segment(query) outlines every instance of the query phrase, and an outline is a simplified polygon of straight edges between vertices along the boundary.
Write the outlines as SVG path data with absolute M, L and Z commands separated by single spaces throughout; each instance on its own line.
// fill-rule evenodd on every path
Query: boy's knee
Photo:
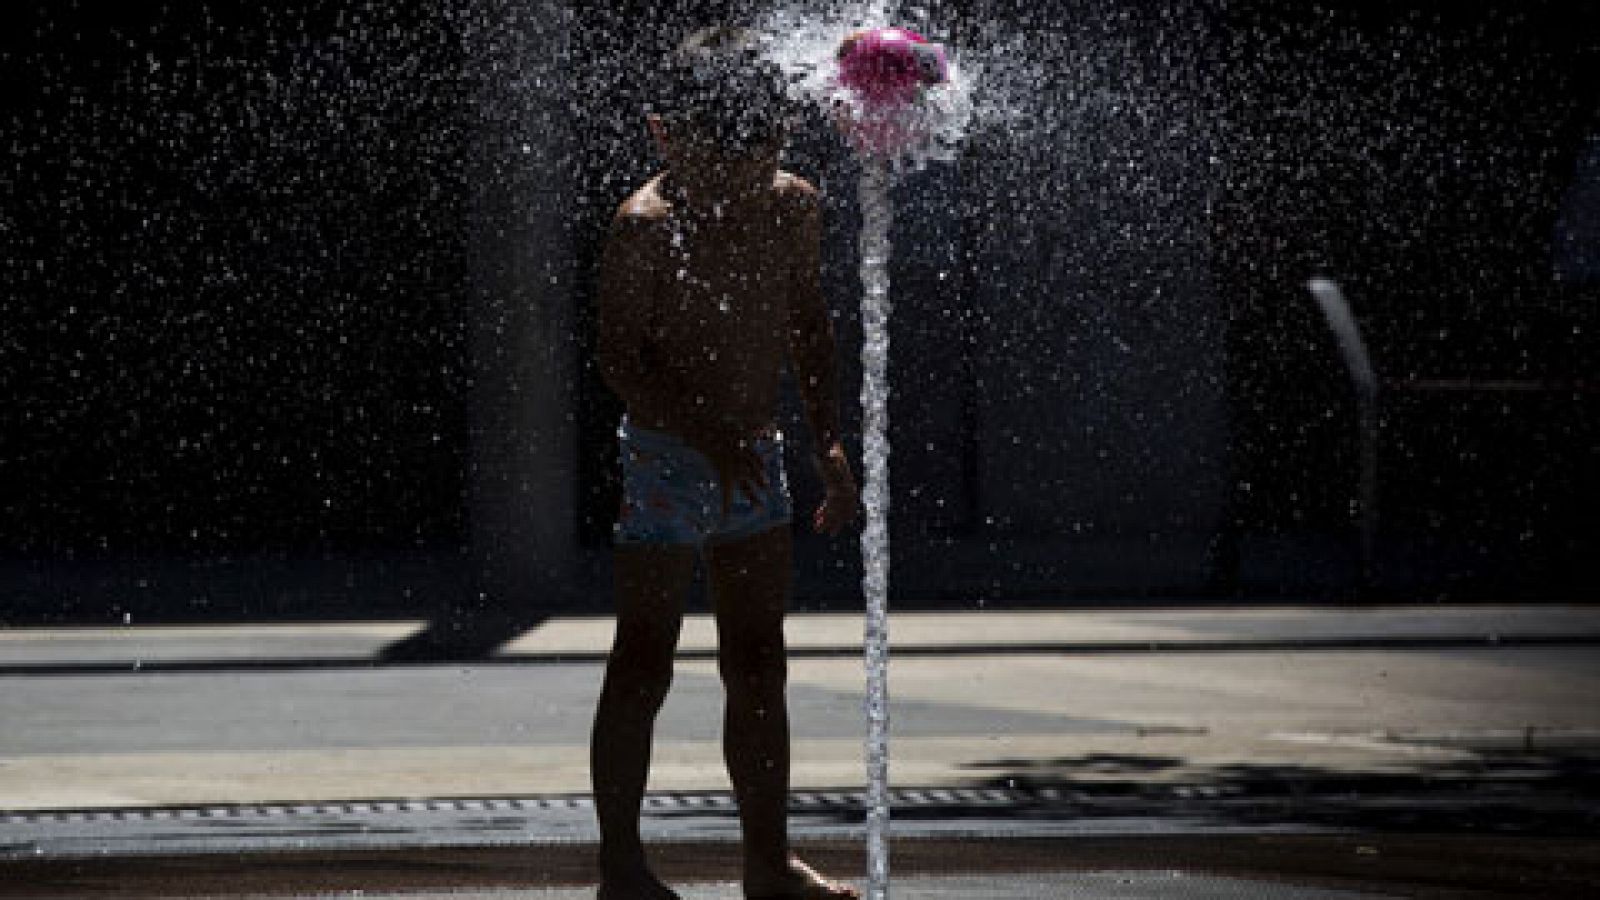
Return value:
M 672 677 L 676 646 L 676 634 L 647 629 L 619 630 L 608 661 L 610 673 L 638 682 L 654 682 L 669 683 Z
M 623 659 L 613 655 L 605 683 L 605 694 L 614 701 L 624 703 L 629 707 L 654 713 L 664 705 L 672 683 L 672 669 L 670 665 L 663 666 L 647 661 Z
M 785 649 L 781 638 L 774 640 L 759 641 L 723 647 L 719 652 L 719 669 L 728 691 L 747 690 L 760 690 L 782 685 L 786 681 L 787 665 Z

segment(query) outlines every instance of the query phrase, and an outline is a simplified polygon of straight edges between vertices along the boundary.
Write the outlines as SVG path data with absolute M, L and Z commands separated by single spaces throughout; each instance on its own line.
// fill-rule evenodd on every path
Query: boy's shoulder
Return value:
M 773 188 L 774 206 L 778 213 L 777 217 L 780 229 L 806 231 L 820 218 L 822 203 L 820 190 L 805 178 L 780 170 L 774 179 Z
M 774 181 L 774 188 L 776 192 L 783 196 L 814 200 L 820 196 L 819 190 L 808 180 L 796 174 L 780 169 L 776 174 Z
M 658 175 L 641 186 L 621 203 L 615 213 L 617 223 L 641 226 L 665 220 L 671 211 L 660 190 L 662 176 Z
M 821 197 L 820 192 L 808 179 L 780 169 L 776 174 L 773 187 L 775 195 L 786 205 L 802 210 L 812 209 L 820 205 Z

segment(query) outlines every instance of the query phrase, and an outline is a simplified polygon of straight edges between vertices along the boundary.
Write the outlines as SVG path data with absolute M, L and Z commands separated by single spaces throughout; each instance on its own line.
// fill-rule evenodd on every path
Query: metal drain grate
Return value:
M 169 807 L 0 812 L 0 825 L 177 821 L 293 817 L 365 816 L 428 812 L 452 813 L 573 811 L 591 809 L 594 801 L 587 795 L 548 795 L 504 798 L 451 798 L 361 801 L 312 804 L 248 804 Z M 891 806 L 906 809 L 952 806 L 988 808 L 1080 801 L 1087 798 L 1060 789 L 932 788 L 909 788 L 890 791 Z M 645 808 L 660 811 L 732 810 L 736 803 L 729 792 L 655 792 L 645 797 Z M 797 811 L 860 808 L 867 802 L 864 791 L 801 791 L 791 794 L 790 807 Z
M 587 795 L 512 798 L 473 798 L 394 801 L 365 801 L 321 804 L 242 804 L 225 806 L 97 809 L 0 812 L 0 825 L 75 823 L 101 823 L 127 821 L 185 820 L 258 817 L 359 816 L 428 812 L 535 812 L 592 808 L 592 801 Z M 714 801 L 689 801 L 704 806 Z

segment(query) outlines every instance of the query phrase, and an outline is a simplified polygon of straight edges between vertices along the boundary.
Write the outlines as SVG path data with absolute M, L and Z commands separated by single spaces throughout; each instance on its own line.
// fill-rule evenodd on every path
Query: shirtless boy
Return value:
M 678 897 L 649 871 L 639 833 L 639 813 L 648 773 L 654 720 L 668 690 L 686 593 L 697 561 L 703 557 L 718 630 L 719 668 L 726 694 L 723 746 L 744 836 L 744 892 L 749 899 L 838 900 L 860 896 L 850 887 L 826 880 L 790 853 L 785 813 L 791 767 L 783 628 L 792 574 L 790 503 L 774 416 L 783 365 L 791 363 L 816 441 L 826 497 L 811 519 L 815 530 L 835 535 L 856 517 L 860 498 L 840 438 L 834 344 L 829 313 L 820 289 L 820 201 L 811 184 L 777 167 L 783 141 L 783 80 L 758 60 L 751 35 L 735 28 L 697 31 L 678 49 L 662 78 L 663 101 L 647 121 L 667 166 L 620 206 L 601 264 L 598 355 L 602 376 L 627 406 L 619 433 L 625 496 L 616 529 L 615 569 L 618 621 L 593 732 L 590 763 L 601 833 L 599 900 L 667 900 Z

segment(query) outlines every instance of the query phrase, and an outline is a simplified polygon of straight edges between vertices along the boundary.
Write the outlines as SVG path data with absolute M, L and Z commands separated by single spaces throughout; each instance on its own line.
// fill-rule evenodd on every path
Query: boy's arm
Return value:
M 660 417 L 667 428 L 694 444 L 712 437 L 705 417 L 692 407 L 694 401 L 661 373 L 648 367 L 641 353 L 648 342 L 649 312 L 655 297 L 655 268 L 651 263 L 652 220 L 624 208 L 617 213 L 602 255 L 597 303 L 598 309 L 597 361 L 602 379 L 632 410 L 647 410 Z
M 820 199 L 813 188 L 798 192 L 799 219 L 795 281 L 790 306 L 790 351 L 795 377 L 818 450 L 818 462 L 828 487 L 847 484 L 853 489 L 854 483 L 840 433 L 836 350 L 830 312 L 822 292 L 820 279 L 822 226 Z

